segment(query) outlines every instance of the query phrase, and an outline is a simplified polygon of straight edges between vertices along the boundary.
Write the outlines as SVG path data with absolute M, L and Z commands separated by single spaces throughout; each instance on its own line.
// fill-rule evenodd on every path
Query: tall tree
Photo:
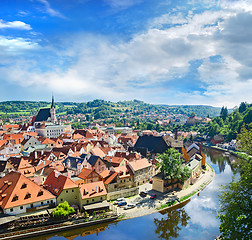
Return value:
M 157 157 L 160 161 L 161 162 L 157 165 L 161 167 L 161 172 L 163 173 L 165 177 L 168 177 L 172 179 L 178 178 L 179 180 L 183 181 L 189 177 L 190 175 L 190 171 L 188 167 L 182 167 L 182 156 L 177 150 L 173 148 L 169 148 L 166 153 L 161 154 Z
M 220 227 L 220 231 L 222 234 L 223 239 L 252 239 L 252 215 L 251 211 L 252 207 L 252 174 L 251 176 L 252 169 L 252 157 L 248 155 L 247 159 L 241 159 L 239 164 L 240 172 L 240 179 L 237 181 L 233 180 L 229 185 L 224 186 L 220 196 L 219 195 L 220 204 L 220 208 L 218 216 L 221 222 Z M 252 134 L 251 130 L 247 130 L 244 125 L 238 137 L 241 142 L 243 151 L 247 152 L 248 154 L 252 154 L 251 139 L 252 141 Z

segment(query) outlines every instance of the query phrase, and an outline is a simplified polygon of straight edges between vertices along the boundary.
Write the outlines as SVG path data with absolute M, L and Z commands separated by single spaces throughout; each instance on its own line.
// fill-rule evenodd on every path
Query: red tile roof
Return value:
M 73 181 L 69 178 L 63 175 L 56 171 L 53 171 L 47 178 L 43 185 L 44 185 L 44 187 L 52 193 L 57 196 L 60 194 L 63 189 L 69 189 L 78 187 L 78 185 Z
M 84 184 L 79 186 L 80 190 L 80 192 L 82 199 L 86 199 L 91 198 L 102 196 L 107 194 L 107 192 L 103 182 L 101 181 L 97 182 L 96 182 Z
M 2 178 L 0 180 L 0 207 L 4 209 L 29 204 L 40 201 L 44 201 L 50 199 L 55 199 L 55 196 L 54 196 L 49 192 L 24 176 L 21 173 L 12 171 Z

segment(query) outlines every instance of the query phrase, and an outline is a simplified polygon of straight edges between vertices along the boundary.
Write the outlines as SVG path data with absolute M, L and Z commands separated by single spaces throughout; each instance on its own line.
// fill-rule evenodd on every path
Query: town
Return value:
M 72 129 L 70 125 L 63 125 L 56 117 L 54 98 L 52 98 L 51 107 L 40 109 L 30 122 L 21 125 L 15 124 L 8 124 L 2 125 L 0 145 L 1 145 L 0 174 L 0 210 L 3 215 L 21 216 L 46 209 L 52 209 L 66 203 L 77 212 L 84 212 L 90 215 L 95 212 L 110 211 L 122 212 L 121 208 L 117 209 L 116 205 L 122 206 L 126 209 L 134 208 L 140 202 L 128 203 L 125 198 L 140 195 L 144 198 L 147 194 L 147 190 L 151 190 L 150 200 L 156 198 L 159 193 L 171 192 L 185 189 L 194 183 L 206 171 L 206 157 L 201 150 L 201 144 L 189 143 L 183 143 L 176 127 L 174 132 L 160 132 L 148 130 L 138 132 L 129 127 L 100 127 L 96 122 L 85 129 Z M 162 170 L 162 157 L 169 149 L 180 154 L 181 161 L 178 169 L 188 169 L 187 174 L 180 178 L 171 172 L 169 176 Z M 12 221 L 4 222 L 7 226 L 11 226 Z

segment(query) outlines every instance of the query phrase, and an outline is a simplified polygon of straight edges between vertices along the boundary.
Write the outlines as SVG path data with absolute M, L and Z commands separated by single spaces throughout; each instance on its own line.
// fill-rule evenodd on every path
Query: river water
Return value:
M 233 156 L 224 156 L 222 152 L 210 149 L 203 149 L 207 157 L 207 162 L 215 169 L 215 177 L 211 183 L 198 195 L 195 195 L 192 199 L 180 206 L 172 208 L 168 210 L 137 218 L 101 225 L 95 227 L 85 228 L 63 232 L 57 234 L 32 238 L 30 239 L 43 240 L 47 239 L 54 240 L 63 240 L 67 239 L 72 240 L 79 240 L 83 239 L 88 240 L 95 240 L 99 239 L 104 240 L 133 240 L 137 239 L 144 240 L 165 239 L 202 240 L 215 239 L 215 237 L 219 235 L 219 221 L 217 218 L 218 204 L 218 195 L 220 191 L 221 185 L 231 182 L 233 176 L 238 176 L 230 163 L 236 160 Z

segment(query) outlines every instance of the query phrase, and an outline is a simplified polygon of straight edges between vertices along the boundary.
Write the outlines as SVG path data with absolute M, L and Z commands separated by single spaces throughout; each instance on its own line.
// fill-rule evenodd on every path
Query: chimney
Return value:
M 175 140 L 177 140 L 178 132 L 178 128 L 176 126 L 175 128 Z
M 37 151 L 35 151 L 35 158 L 36 160 L 38 156 L 37 155 Z
M 95 190 L 97 194 L 97 192 L 98 189 L 96 185 Z
M 58 178 L 59 176 L 59 172 L 57 171 L 55 171 L 55 177 Z
M 101 187 L 99 186 L 98 190 L 99 188 L 99 192 L 101 192 Z

